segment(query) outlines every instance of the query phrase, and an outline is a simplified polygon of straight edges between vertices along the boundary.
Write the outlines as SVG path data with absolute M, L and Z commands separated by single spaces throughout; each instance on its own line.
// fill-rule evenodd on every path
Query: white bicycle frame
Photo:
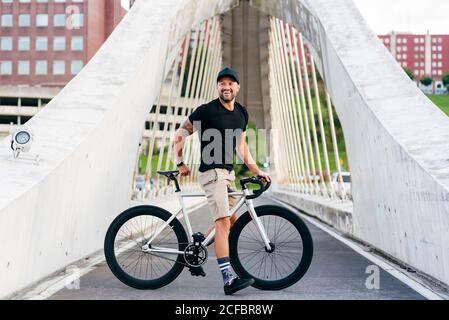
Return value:
M 181 206 L 180 210 L 174 214 L 158 228 L 148 241 L 142 248 L 143 251 L 149 253 L 185 254 L 183 251 L 167 248 L 151 246 L 152 241 L 179 215 L 182 213 L 186 223 L 187 231 L 190 236 L 191 241 L 193 242 L 193 233 L 189 217 L 184 202 L 184 198 L 202 197 L 206 197 L 205 192 L 191 193 L 187 193 L 177 192 L 178 200 Z M 232 216 L 245 203 L 253 221 L 255 221 L 256 227 L 259 232 L 267 250 L 271 251 L 270 241 L 259 217 L 257 216 L 252 199 L 247 199 L 247 196 L 251 195 L 251 193 L 248 189 L 238 192 L 230 192 L 228 196 L 241 196 L 240 200 L 229 210 L 229 216 Z M 212 241 L 215 235 L 215 227 L 213 229 L 203 242 L 203 245 L 207 247 Z

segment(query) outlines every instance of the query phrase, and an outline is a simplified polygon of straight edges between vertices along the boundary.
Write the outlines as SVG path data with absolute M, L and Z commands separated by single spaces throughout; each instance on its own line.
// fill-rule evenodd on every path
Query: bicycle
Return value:
M 207 246 L 212 243 L 215 234 L 214 230 L 206 237 L 200 233 L 193 233 L 183 198 L 190 197 L 204 197 L 205 193 L 182 193 L 177 179 L 179 171 L 159 171 L 157 172 L 175 183 L 176 191 L 181 208 L 174 214 L 156 206 L 143 205 L 132 207 L 123 212 L 111 223 L 105 238 L 104 248 L 107 264 L 115 276 L 128 286 L 139 289 L 156 289 L 167 285 L 176 279 L 185 267 L 194 268 L 203 265 L 208 257 Z M 245 203 L 248 210 L 240 216 L 230 230 L 229 240 L 231 265 L 240 278 L 254 278 L 253 287 L 264 290 L 279 290 L 289 287 L 301 279 L 307 271 L 311 263 L 313 254 L 313 244 L 311 235 L 306 225 L 299 216 L 283 207 L 271 205 L 254 207 L 253 200 L 269 189 L 270 183 L 258 177 L 240 179 L 241 191 L 228 193 L 229 195 L 241 197 L 230 210 L 230 215 L 234 214 Z M 251 192 L 246 186 L 252 182 L 260 187 Z M 187 232 L 178 218 L 182 214 L 185 221 Z

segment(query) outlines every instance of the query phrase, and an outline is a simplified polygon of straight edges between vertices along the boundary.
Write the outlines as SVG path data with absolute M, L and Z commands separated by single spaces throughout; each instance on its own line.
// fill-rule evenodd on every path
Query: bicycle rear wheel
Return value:
M 131 287 L 139 289 L 157 289 L 170 283 L 181 273 L 184 267 L 184 258 L 182 254 L 156 253 L 143 252 L 142 248 L 152 236 L 160 225 L 161 225 L 171 217 L 171 213 L 161 208 L 152 206 L 137 206 L 129 209 L 120 214 L 111 224 L 105 237 L 104 250 L 107 263 L 114 275 L 121 281 Z M 151 245 L 176 250 L 183 251 L 188 243 L 187 235 L 181 223 L 176 218 L 153 240 Z
M 313 243 L 309 230 L 303 221 L 294 213 L 282 207 L 276 206 L 261 206 L 255 208 L 256 214 L 260 219 L 270 240 L 270 245 L 274 248 L 273 252 L 268 252 L 255 224 L 248 211 L 239 218 L 231 229 L 229 238 L 231 263 L 236 273 L 243 278 L 254 278 L 255 282 L 252 286 L 264 290 L 279 290 L 291 286 L 302 278 L 307 271 L 311 263 L 313 254 Z

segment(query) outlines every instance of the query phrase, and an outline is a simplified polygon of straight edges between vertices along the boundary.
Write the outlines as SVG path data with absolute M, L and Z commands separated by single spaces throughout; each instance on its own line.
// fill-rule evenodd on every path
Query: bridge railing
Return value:
M 144 168 L 136 167 L 134 181 L 134 199 L 147 199 L 166 196 L 170 196 L 174 191 L 173 187 L 166 182 L 164 178 L 158 175 L 155 171 L 162 170 L 174 170 L 176 167 L 173 160 L 173 147 L 172 143 L 175 131 L 189 114 L 199 105 L 212 99 L 215 94 L 214 79 L 222 66 L 222 58 L 220 16 L 216 16 L 195 26 L 185 37 L 179 47 L 167 76 L 166 82 L 170 84 L 161 87 L 150 129 L 150 136 L 147 140 L 147 147 L 140 153 L 147 159 Z M 189 177 L 179 179 L 184 190 L 188 191 L 198 188 L 196 183 L 198 172 L 200 154 L 197 133 L 187 139 L 184 150 L 185 161 L 189 166 L 192 173 Z M 167 100 L 166 111 L 163 122 L 161 120 L 161 99 Z M 144 175 L 143 183 L 137 186 L 135 178 L 139 175 Z M 160 121 L 162 127 L 158 126 Z
M 351 197 L 350 181 L 346 180 L 350 173 L 343 172 L 341 156 L 346 154 L 341 127 L 337 133 L 335 122 L 336 116 L 328 93 L 316 69 L 314 60 L 303 40 L 303 36 L 295 28 L 276 18 L 271 16 L 269 38 L 270 93 L 272 108 L 272 128 L 277 128 L 275 159 L 276 173 L 279 179 L 280 189 L 287 189 L 306 194 L 320 195 L 324 197 L 346 199 Z

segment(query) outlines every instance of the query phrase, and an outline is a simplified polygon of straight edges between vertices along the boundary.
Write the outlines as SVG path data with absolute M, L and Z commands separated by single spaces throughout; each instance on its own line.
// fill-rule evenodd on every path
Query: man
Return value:
M 190 175 L 190 170 L 183 161 L 183 149 L 185 138 L 193 133 L 194 129 L 198 130 L 201 144 L 201 161 L 198 178 L 201 188 L 205 191 L 209 207 L 215 219 L 215 249 L 217 260 L 224 280 L 224 292 L 228 295 L 251 285 L 255 279 L 242 279 L 235 277 L 230 269 L 229 250 L 228 238 L 231 225 L 237 220 L 236 213 L 232 217 L 228 216 L 229 207 L 236 203 L 236 199 L 227 196 L 229 191 L 235 191 L 235 174 L 233 170 L 234 151 L 236 151 L 252 173 L 270 181 L 270 177 L 264 172 L 260 170 L 250 154 L 246 139 L 246 129 L 248 122 L 248 114 L 245 107 L 236 102 L 235 98 L 240 89 L 238 74 L 232 69 L 226 68 L 219 72 L 217 79 L 217 87 L 219 98 L 197 107 L 176 132 L 174 143 L 175 153 L 175 160 L 182 176 Z M 191 274 L 205 276 L 204 270 L 200 267 L 191 269 Z

